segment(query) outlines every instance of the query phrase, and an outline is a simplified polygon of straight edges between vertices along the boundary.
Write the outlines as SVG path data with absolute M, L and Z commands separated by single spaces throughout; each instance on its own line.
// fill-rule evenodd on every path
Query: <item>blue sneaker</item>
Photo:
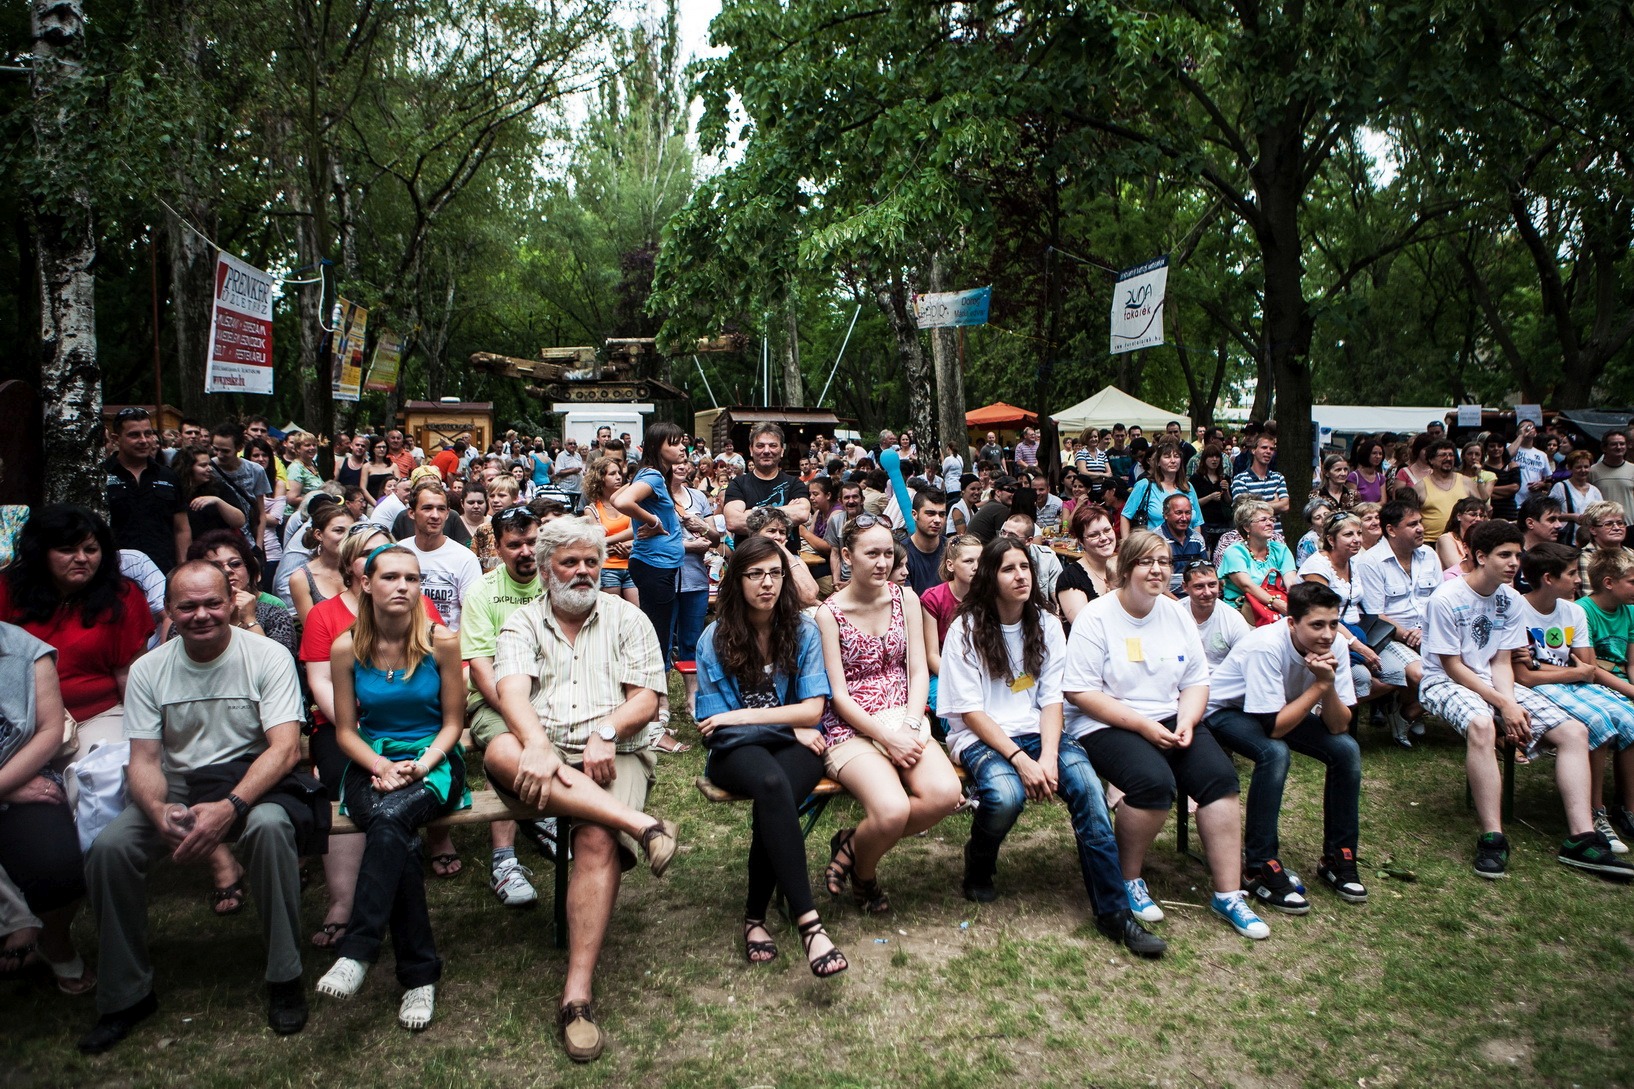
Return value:
M 1258 917 L 1248 904 L 1245 891 L 1239 890 L 1228 894 L 1214 894 L 1211 900 L 1211 909 L 1226 920 L 1243 937 L 1259 940 L 1269 937 L 1270 931 L 1266 923 Z
M 1134 916 L 1144 922 L 1159 922 L 1165 918 L 1164 912 L 1150 896 L 1146 882 L 1142 879 L 1138 879 L 1124 881 L 1130 909 Z

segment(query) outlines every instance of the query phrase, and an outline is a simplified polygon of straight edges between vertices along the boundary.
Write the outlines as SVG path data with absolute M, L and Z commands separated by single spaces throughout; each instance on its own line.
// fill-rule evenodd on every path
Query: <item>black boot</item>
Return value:
M 962 887 L 964 897 L 977 903 L 990 903 L 997 899 L 997 892 L 993 885 L 993 879 L 996 869 L 997 847 L 988 848 L 984 845 L 978 845 L 973 837 L 964 847 L 965 868 Z

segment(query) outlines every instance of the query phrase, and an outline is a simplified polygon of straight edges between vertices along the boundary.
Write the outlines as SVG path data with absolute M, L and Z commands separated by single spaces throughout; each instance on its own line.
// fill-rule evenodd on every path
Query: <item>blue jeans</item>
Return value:
M 679 661 L 694 661 L 696 657 L 696 647 L 704 627 L 707 613 L 709 592 L 707 588 L 694 591 L 681 591 L 677 593 L 674 627 L 673 659 Z
M 1083 750 L 1072 739 L 1062 738 L 1058 759 L 1059 785 L 1057 793 L 1066 802 L 1072 822 L 1084 884 L 1094 912 L 1099 915 L 1128 908 L 1120 860 L 1100 781 Z M 1020 815 L 1026 796 L 1020 775 L 1001 754 L 977 740 L 964 749 L 959 759 L 972 779 L 980 802 L 972 820 L 971 851 L 994 856 Z M 1041 752 L 1041 736 L 1031 733 L 1010 739 L 1035 760 Z
M 1224 748 L 1255 762 L 1245 806 L 1244 854 L 1247 867 L 1253 868 L 1270 859 L 1280 859 L 1278 823 L 1291 751 L 1309 756 L 1326 765 L 1324 797 L 1324 857 L 1336 857 L 1340 848 L 1357 849 L 1359 836 L 1359 796 L 1361 781 L 1361 761 L 1358 743 L 1348 734 L 1332 734 L 1315 715 L 1306 718 L 1280 739 L 1270 737 L 1258 716 L 1223 707 L 1204 720 Z

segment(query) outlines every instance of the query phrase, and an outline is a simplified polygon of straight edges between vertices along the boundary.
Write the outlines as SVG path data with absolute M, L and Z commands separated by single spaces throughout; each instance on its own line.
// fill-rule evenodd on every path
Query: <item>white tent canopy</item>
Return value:
M 1342 433 L 1369 433 L 1386 432 L 1414 434 L 1424 431 L 1431 420 L 1445 421 L 1445 416 L 1451 409 L 1445 406 L 1368 406 L 1318 404 L 1311 407 L 1312 420 L 1324 430 Z
M 1170 421 L 1179 421 L 1183 435 L 1190 436 L 1191 428 L 1189 418 L 1185 415 L 1160 408 L 1136 398 L 1113 386 L 1109 385 L 1097 393 L 1072 406 L 1051 415 L 1064 433 L 1070 434 L 1091 426 L 1110 427 L 1118 423 L 1137 425 L 1147 432 L 1161 432 Z

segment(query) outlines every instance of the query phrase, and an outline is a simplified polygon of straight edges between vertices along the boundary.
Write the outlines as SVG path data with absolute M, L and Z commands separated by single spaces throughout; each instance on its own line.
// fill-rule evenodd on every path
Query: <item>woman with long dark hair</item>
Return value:
M 1387 479 L 1383 466 L 1385 455 L 1384 444 L 1375 437 L 1364 437 L 1358 441 L 1352 453 L 1351 469 L 1346 480 L 1356 492 L 1357 502 L 1382 503 Z
M 229 499 L 226 485 L 219 480 L 211 463 L 213 452 L 208 447 L 187 445 L 177 456 L 175 465 L 187 511 L 191 535 L 195 539 L 219 529 L 241 530 L 246 521 L 246 513 Z
M 372 503 L 377 503 L 384 498 L 392 483 L 400 474 L 395 464 L 388 458 L 389 448 L 386 439 L 382 436 L 371 436 L 370 441 L 370 459 L 361 472 L 362 486 L 369 496 Z
M 1221 446 L 1208 442 L 1199 455 L 1197 471 L 1190 479 L 1190 484 L 1197 498 L 1202 518 L 1202 530 L 1207 547 L 1211 553 L 1221 536 L 1231 529 L 1230 502 L 1230 480 L 1224 469 L 1224 452 Z
M 79 723 L 80 756 L 98 742 L 123 740 L 123 689 L 130 665 L 145 650 L 155 625 L 142 589 L 120 574 L 118 555 L 109 527 L 101 518 L 80 506 L 52 505 L 37 509 L 19 535 L 17 560 L 0 575 L 0 619 L 18 626 L 55 649 L 63 703 L 68 713 Z
M 670 664 L 680 576 L 684 555 L 684 535 L 668 481 L 672 465 L 685 459 L 684 432 L 672 423 L 657 423 L 646 429 L 641 465 L 633 478 L 610 497 L 611 506 L 631 519 L 636 531 L 628 568 L 638 594 L 640 607 L 655 627 L 667 672 Z
M 1150 452 L 1146 462 L 1149 468 L 1146 476 L 1133 487 L 1120 515 L 1120 534 L 1125 535 L 1136 525 L 1155 528 L 1163 525 L 1163 507 L 1169 495 L 1185 494 L 1192 503 L 1192 524 L 1194 528 L 1202 524 L 1203 516 L 1198 497 L 1185 475 L 1183 450 L 1178 440 L 1162 439 Z
M 706 629 L 697 643 L 697 724 L 709 753 L 706 775 L 719 787 L 754 799 L 744 923 L 745 955 L 751 964 L 767 963 L 779 954 L 765 922 L 773 890 L 781 887 L 805 946 L 812 973 L 823 978 L 846 970 L 847 960 L 826 936 L 812 897 L 798 807 L 823 776 L 826 741 L 820 725 L 830 688 L 817 626 L 802 615 L 783 550 L 772 540 L 757 535 L 743 542 L 730 559 L 717 601 L 717 620 Z
M 989 903 L 997 897 L 994 881 L 999 851 L 1027 799 L 1044 800 L 1059 794 L 1071 813 L 1082 877 L 1100 932 L 1141 955 L 1160 956 L 1166 945 L 1139 925 L 1129 908 L 1115 839 L 1100 783 L 1082 748 L 1063 736 L 1063 694 L 1066 642 L 1060 622 L 1043 607 L 1026 545 L 1003 533 L 983 547 L 971 586 L 955 617 L 944 648 L 938 712 L 949 721 L 948 747 L 954 759 L 968 770 L 980 800 L 965 849 L 964 896 L 972 901 Z
M 425 1028 L 433 1017 L 435 984 L 442 974 L 427 909 L 417 830 L 437 815 L 470 805 L 458 741 L 464 726 L 465 689 L 458 636 L 424 617 L 418 558 L 403 546 L 386 545 L 367 555 L 355 627 L 335 640 L 330 659 L 337 741 L 349 760 L 342 782 L 343 811 L 364 829 L 365 843 L 351 918 L 335 948 L 340 958 L 318 984 L 318 991 L 341 999 L 356 994 L 378 954 L 389 922 L 398 980 L 406 991 L 399 1008 L 399 1023 L 414 1032 Z

